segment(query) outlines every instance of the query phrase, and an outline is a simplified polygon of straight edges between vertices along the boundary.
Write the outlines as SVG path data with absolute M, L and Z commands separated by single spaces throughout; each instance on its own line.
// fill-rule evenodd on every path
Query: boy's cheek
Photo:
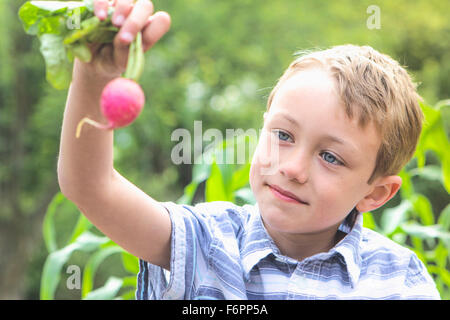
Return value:
M 359 191 L 352 187 L 350 188 L 341 188 L 336 186 L 341 186 L 344 184 L 340 184 L 336 181 L 334 182 L 328 181 L 331 183 L 325 183 L 318 187 L 320 190 L 320 198 L 317 202 L 324 211 L 325 212 L 330 211 L 326 208 L 334 207 L 335 209 L 334 213 L 340 216 L 344 216 L 353 209 L 356 204 L 358 199 Z
M 250 184 L 254 184 L 257 182 L 263 181 L 262 180 L 263 178 L 261 174 L 261 164 L 259 160 L 255 154 L 255 156 L 252 161 L 249 174 L 249 180 Z
M 260 175 L 265 176 L 275 175 L 280 162 L 279 147 L 274 141 L 274 139 L 270 139 L 266 134 L 262 135 L 255 151 L 254 156 L 252 162 L 252 166 L 254 166 L 255 173 Z
M 249 183 L 252 190 L 255 195 L 256 196 L 259 191 L 262 187 L 262 183 L 263 185 L 265 181 L 265 176 L 261 174 L 262 168 L 260 163 L 257 158 L 255 153 L 255 156 L 252 161 L 249 174 Z
M 254 173 L 256 164 L 255 165 L 255 161 L 253 158 L 251 165 L 249 173 L 249 183 L 252 190 L 254 190 L 254 183 L 255 177 Z

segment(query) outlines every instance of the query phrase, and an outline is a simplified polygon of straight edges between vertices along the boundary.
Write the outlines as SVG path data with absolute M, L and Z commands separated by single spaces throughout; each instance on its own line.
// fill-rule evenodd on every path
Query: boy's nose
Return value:
M 281 174 L 290 180 L 294 180 L 301 184 L 306 183 L 309 179 L 310 165 L 310 161 L 304 153 L 300 152 L 295 152 L 284 159 L 280 159 L 280 163 L 279 170 Z

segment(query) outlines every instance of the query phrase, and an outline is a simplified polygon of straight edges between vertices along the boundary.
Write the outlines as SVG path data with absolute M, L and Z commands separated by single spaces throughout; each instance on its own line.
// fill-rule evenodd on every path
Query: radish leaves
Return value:
M 82 1 L 30 1 L 25 3 L 19 10 L 19 15 L 26 33 L 37 36 L 41 43 L 40 49 L 45 61 L 46 69 L 46 78 L 53 87 L 57 89 L 68 89 L 72 76 L 72 64 L 74 57 L 78 57 L 81 61 L 88 62 L 91 60 L 91 53 L 87 45 L 89 43 L 111 43 L 118 29 L 111 24 L 110 17 L 101 22 L 94 14 L 93 11 L 92 0 L 86 0 Z M 111 7 L 107 15 L 111 17 L 113 10 Z

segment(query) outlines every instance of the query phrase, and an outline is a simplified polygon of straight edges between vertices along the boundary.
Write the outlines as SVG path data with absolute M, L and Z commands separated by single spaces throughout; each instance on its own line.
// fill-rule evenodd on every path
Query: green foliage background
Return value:
M 402 173 L 404 184 L 400 193 L 383 208 L 365 215 L 366 226 L 371 227 L 417 252 L 435 278 L 443 299 L 450 299 L 449 234 L 450 225 L 449 200 L 449 126 L 450 114 L 448 102 L 438 102 L 450 98 L 450 49 L 448 15 L 450 4 L 446 1 L 359 1 L 291 0 L 269 1 L 232 0 L 224 1 L 193 0 L 188 2 L 176 0 L 154 0 L 156 10 L 167 10 L 172 16 L 172 29 L 146 56 L 146 68 L 141 80 L 148 101 L 143 112 L 133 125 L 115 132 L 115 167 L 131 181 L 159 201 L 197 202 L 223 199 L 234 200 L 241 203 L 253 201 L 247 185 L 248 164 L 234 167 L 219 165 L 204 166 L 174 165 L 170 159 L 171 148 L 177 143 L 170 140 L 174 128 L 185 128 L 192 132 L 194 120 L 203 120 L 203 129 L 216 128 L 224 133 L 226 128 L 260 128 L 267 97 L 271 89 L 298 50 L 327 47 L 344 43 L 367 44 L 393 57 L 405 65 L 420 85 L 418 90 L 426 102 L 423 106 L 427 122 L 416 156 Z M 58 193 L 56 170 L 60 130 L 67 91 L 55 91 L 45 80 L 45 71 L 37 40 L 25 34 L 17 17 L 18 8 L 26 1 L 20 0 L 1 0 L 0 5 L 0 157 L 0 268 L 0 298 L 54 298 L 63 299 L 133 297 L 137 259 L 124 252 L 95 229 L 79 213 L 76 207 Z M 69 290 L 66 285 L 69 265 L 80 265 L 83 277 L 81 290 Z M 365 26 L 369 15 L 366 11 L 369 5 L 378 5 L 381 11 L 381 28 L 370 30 Z

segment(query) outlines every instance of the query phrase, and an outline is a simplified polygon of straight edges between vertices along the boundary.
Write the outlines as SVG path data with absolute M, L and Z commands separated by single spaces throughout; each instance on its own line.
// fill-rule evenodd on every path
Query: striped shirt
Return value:
M 238 206 L 229 202 L 218 201 L 207 203 L 200 203 L 194 206 L 180 205 L 170 202 L 163 202 L 170 215 L 172 226 L 170 272 L 143 260 L 139 260 L 140 268 L 138 275 L 136 298 L 141 299 L 441 299 L 436 287 L 424 265 L 412 251 L 399 245 L 383 236 L 362 226 L 362 215 L 354 209 L 338 228 L 347 235 L 329 251 L 316 254 L 301 261 L 282 255 L 263 225 L 257 204 Z

